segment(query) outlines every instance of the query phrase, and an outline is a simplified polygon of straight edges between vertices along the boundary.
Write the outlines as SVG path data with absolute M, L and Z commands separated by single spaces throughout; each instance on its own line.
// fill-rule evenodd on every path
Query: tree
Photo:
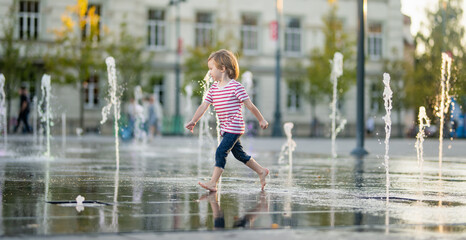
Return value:
M 1 21 L 3 37 L 1 44 L 0 73 L 3 73 L 6 79 L 4 88 L 7 99 L 7 119 L 10 119 L 11 115 L 11 102 L 12 98 L 17 96 L 17 91 L 22 83 L 29 84 L 29 86 L 34 86 L 34 82 L 37 78 L 37 76 L 40 71 L 35 63 L 36 56 L 30 55 L 31 41 L 26 40 L 24 41 L 18 41 L 15 36 L 15 31 L 18 27 L 17 7 L 19 2 L 13 0 L 13 2 L 9 9 L 7 16 Z M 20 46 L 25 48 L 24 54 L 21 57 L 20 50 L 19 52 Z M 10 121 L 7 121 L 7 128 L 8 130 Z
M 46 61 L 46 69 L 53 73 L 53 77 L 63 83 L 76 83 L 79 93 L 79 127 L 84 128 L 84 86 L 93 73 L 102 71 L 105 67 L 105 63 L 103 57 L 103 45 L 99 38 L 101 37 L 99 22 L 100 17 L 96 11 L 96 6 L 89 7 L 87 0 L 78 0 L 76 5 L 67 7 L 67 10 L 61 19 L 62 23 L 61 29 L 55 29 L 56 41 L 52 54 L 47 56 Z
M 118 37 L 115 37 L 106 48 L 108 53 L 115 58 L 117 65 L 125 67 L 119 68 L 119 74 L 121 77 L 123 87 L 129 90 L 133 89 L 137 85 L 142 85 L 141 78 L 143 71 L 149 68 L 150 60 L 153 56 L 153 54 L 144 55 L 145 51 L 144 41 L 143 37 L 136 37 L 128 33 L 127 23 L 124 20 L 120 25 L 120 29 Z M 128 91 L 123 91 L 122 100 L 127 101 L 131 93 Z M 149 90 L 146 87 L 145 90 Z
M 205 47 L 188 47 L 188 53 L 189 55 L 186 59 L 184 63 L 184 75 L 183 92 L 186 85 L 194 83 L 193 96 L 198 97 L 202 97 L 202 81 L 208 71 L 207 60 L 211 53 L 218 50 L 223 48 L 227 49 L 231 49 L 231 42 L 227 41 L 216 41 L 215 43 L 209 46 Z M 228 37 L 225 39 L 234 39 Z
M 404 89 L 406 98 L 405 101 L 406 106 L 417 109 L 420 106 L 425 106 L 428 114 L 430 118 L 435 120 L 434 113 L 434 108 L 436 101 L 440 89 L 442 52 L 447 52 L 453 57 L 452 70 L 452 91 L 449 93 L 464 98 L 466 91 L 466 54 L 464 46 L 465 36 L 465 29 L 461 22 L 463 11 L 461 7 L 461 1 L 457 0 L 452 0 L 447 3 L 443 1 L 439 1 L 439 8 L 433 11 L 427 11 L 427 18 L 426 27 L 432 31 L 428 32 L 419 32 L 415 37 L 415 41 L 417 49 L 414 56 L 415 60 L 414 66 L 407 68 L 407 76 Z
M 343 74 L 338 80 L 338 88 L 339 96 L 343 97 L 344 95 L 355 82 L 355 71 L 354 62 L 352 58 L 354 55 L 354 41 L 350 41 L 348 34 L 344 32 L 342 22 L 337 15 L 337 5 L 332 0 L 330 11 L 322 18 L 324 25 L 322 28 L 325 36 L 325 41 L 323 49 L 318 48 L 314 48 L 311 53 L 310 58 L 311 65 L 307 69 L 307 78 L 309 82 L 309 87 L 307 92 L 311 105 L 311 110 L 314 122 L 316 117 L 315 110 L 316 103 L 331 98 L 333 86 L 330 80 L 331 69 L 330 60 L 332 60 L 335 52 L 339 52 L 343 54 L 344 58 L 344 69 Z
M 390 74 L 391 84 L 391 88 L 393 92 L 398 94 L 394 94 L 392 98 L 393 102 L 393 110 L 397 112 L 398 136 L 403 136 L 401 115 L 401 111 L 405 108 L 403 103 L 405 102 L 405 96 L 403 91 L 404 85 L 403 81 L 405 78 L 406 73 L 405 72 L 406 67 L 410 65 L 403 59 L 398 58 L 399 53 L 398 50 L 394 48 L 392 52 L 395 57 L 394 59 L 384 59 L 383 64 L 383 71 Z M 383 101 L 381 97 L 379 106 L 383 106 Z

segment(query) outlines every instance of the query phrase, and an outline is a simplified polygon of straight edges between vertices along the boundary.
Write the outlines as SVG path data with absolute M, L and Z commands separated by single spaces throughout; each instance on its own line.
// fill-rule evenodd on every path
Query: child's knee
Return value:
M 242 154 L 234 153 L 235 158 L 239 161 L 245 164 L 251 159 L 252 159 L 252 157 L 246 154 Z
M 226 162 L 227 153 L 218 149 L 217 149 L 215 157 L 216 162 L 215 166 L 224 169 Z

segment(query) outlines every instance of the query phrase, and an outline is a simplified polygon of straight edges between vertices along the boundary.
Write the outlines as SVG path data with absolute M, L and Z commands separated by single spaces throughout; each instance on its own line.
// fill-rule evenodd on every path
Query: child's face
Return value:
M 223 79 L 225 71 L 223 67 L 223 69 L 219 69 L 217 68 L 213 59 L 212 58 L 209 62 L 208 60 L 208 65 L 210 72 L 210 74 L 214 81 L 221 81 Z

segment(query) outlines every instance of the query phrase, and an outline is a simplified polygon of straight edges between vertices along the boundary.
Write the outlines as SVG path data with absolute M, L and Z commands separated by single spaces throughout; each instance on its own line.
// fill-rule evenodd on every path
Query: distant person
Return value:
M 15 127 L 14 128 L 14 133 L 16 133 L 22 121 L 23 125 L 23 132 L 30 133 L 31 129 L 28 123 L 28 119 L 30 110 L 30 103 L 29 101 L 28 92 L 25 86 L 21 86 L 19 93 L 20 95 L 20 108 L 17 123 Z
M 375 129 L 375 124 L 374 117 L 369 117 L 366 122 L 366 132 L 368 136 L 372 136 L 373 133 Z
M 155 100 L 153 96 L 150 96 L 148 99 L 147 112 L 147 123 L 149 130 L 149 137 L 151 138 L 158 134 L 158 118 L 156 108 Z
M 263 167 L 250 156 L 245 153 L 240 141 L 240 137 L 244 134 L 245 124 L 243 119 L 242 108 L 243 104 L 252 112 L 259 122 L 260 127 L 265 130 L 268 126 L 268 123 L 250 99 L 243 86 L 235 80 L 239 75 L 239 68 L 237 60 L 231 51 L 222 49 L 211 54 L 208 59 L 208 66 L 210 71 L 210 75 L 214 81 L 203 102 L 196 111 L 191 121 L 187 123 L 185 127 L 192 132 L 196 124 L 211 104 L 213 104 L 220 122 L 220 133 L 223 138 L 216 151 L 216 161 L 210 182 L 205 183 L 199 182 L 200 186 L 212 192 L 217 192 L 217 183 L 224 170 L 227 156 L 231 150 L 236 159 L 237 159 L 256 172 L 259 176 L 261 184 L 261 188 L 263 191 L 266 184 L 265 178 L 269 174 L 269 170 Z

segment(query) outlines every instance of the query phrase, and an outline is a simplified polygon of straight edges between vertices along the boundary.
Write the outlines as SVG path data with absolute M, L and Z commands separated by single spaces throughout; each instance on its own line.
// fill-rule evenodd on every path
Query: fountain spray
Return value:
M 33 114 L 33 134 L 34 144 L 37 144 L 37 132 L 38 134 L 37 127 L 37 113 L 38 105 L 37 96 L 34 96 L 33 99 L 34 106 L 33 109 L 34 109 Z
M 209 123 L 210 117 L 212 113 L 211 112 L 209 108 L 207 111 L 200 120 L 199 135 L 199 145 L 201 149 L 204 143 L 204 136 L 206 136 L 209 141 L 213 143 L 213 138 L 209 130 Z M 206 74 L 204 78 L 202 83 L 203 93 L 203 97 L 202 101 L 204 100 L 210 88 L 211 84 L 213 81 L 210 75 L 210 69 Z
M 389 150 L 389 142 L 391 131 L 391 117 L 392 101 L 392 97 L 393 93 L 390 87 L 390 76 L 388 73 L 384 73 L 383 76 L 383 82 L 385 86 L 383 93 L 384 105 L 386 110 L 386 114 L 383 118 L 385 122 L 385 134 L 386 132 L 385 141 L 385 149 L 384 164 L 386 171 L 386 201 L 388 205 L 389 199 L 389 188 L 390 184 L 389 173 L 389 158 L 388 154 Z
M 102 118 L 101 124 L 105 123 L 113 105 L 114 113 L 114 127 L 115 137 L 116 159 L 116 169 L 119 170 L 119 146 L 118 131 L 119 133 L 118 121 L 120 117 L 120 101 L 117 95 L 117 81 L 116 74 L 115 61 L 113 57 L 107 57 L 106 60 L 108 76 L 108 80 L 110 88 L 109 89 L 109 94 L 110 98 L 107 99 L 108 103 L 102 110 Z
M 41 99 L 39 103 L 38 111 L 39 115 L 41 118 L 41 122 L 45 122 L 46 128 L 46 132 L 47 150 L 45 154 L 48 157 L 50 157 L 50 128 L 51 124 L 53 124 L 51 121 L 52 116 L 50 108 L 51 83 L 51 80 L 50 75 L 44 74 L 41 81 L 41 85 L 42 95 Z M 44 100 L 46 105 L 45 108 L 45 114 L 42 110 L 42 106 L 44 102 Z
M 419 131 L 417 135 L 416 136 L 416 140 L 417 138 L 415 145 L 417 152 L 417 159 L 421 174 L 421 181 L 422 183 L 423 175 L 423 161 L 424 163 L 423 154 L 423 145 L 425 134 L 425 127 L 431 126 L 430 125 L 430 120 L 427 116 L 425 107 L 421 106 L 419 109 L 418 119 L 419 123 Z
M 0 112 L 1 120 L 0 124 L 2 127 L 3 132 L 4 146 L 6 150 L 7 142 L 7 126 L 6 107 L 5 103 L 6 97 L 5 90 L 4 92 L 5 79 L 4 75 L 0 73 Z
M 192 98 L 191 100 L 193 93 L 193 88 L 191 84 L 189 84 L 183 89 L 185 89 L 186 95 L 186 105 L 185 112 L 186 116 L 189 116 L 186 119 L 190 117 L 192 114 Z
M 139 140 L 146 144 L 147 136 L 147 135 L 143 128 L 143 123 L 145 122 L 146 118 L 145 114 L 144 113 L 144 108 L 140 102 L 141 102 L 143 98 L 143 94 L 141 86 L 137 85 L 134 90 L 135 102 L 134 110 L 135 112 L 134 135 L 136 141 Z
M 292 153 L 295 149 L 296 147 L 296 143 L 292 138 L 292 132 L 291 132 L 294 126 L 293 122 L 288 122 L 284 124 L 284 131 L 287 138 L 287 142 L 285 142 L 282 146 L 279 161 L 280 165 L 283 161 L 285 155 L 288 155 L 288 163 L 291 170 L 292 166 Z
M 333 94 L 331 107 L 332 109 L 332 113 L 330 117 L 332 121 L 332 133 L 331 137 L 332 145 L 332 156 L 333 158 L 337 157 L 335 144 L 336 136 L 344 127 L 345 123 L 346 125 L 346 120 L 342 120 L 339 125 L 337 129 L 336 125 L 336 121 L 338 117 L 339 120 L 339 116 L 337 117 L 337 87 L 338 77 L 340 77 L 343 73 L 343 56 L 340 52 L 336 52 L 334 55 L 333 61 L 331 61 L 332 66 L 331 79 L 330 79 L 333 85 Z
M 446 53 L 442 53 L 441 79 L 441 88 L 440 105 L 438 108 L 437 116 L 440 117 L 439 136 L 439 176 L 441 177 L 442 162 L 443 154 L 443 131 L 445 119 L 445 115 L 448 111 L 451 99 L 449 95 L 450 82 L 449 84 L 451 73 L 451 66 L 452 60 L 450 56 Z

